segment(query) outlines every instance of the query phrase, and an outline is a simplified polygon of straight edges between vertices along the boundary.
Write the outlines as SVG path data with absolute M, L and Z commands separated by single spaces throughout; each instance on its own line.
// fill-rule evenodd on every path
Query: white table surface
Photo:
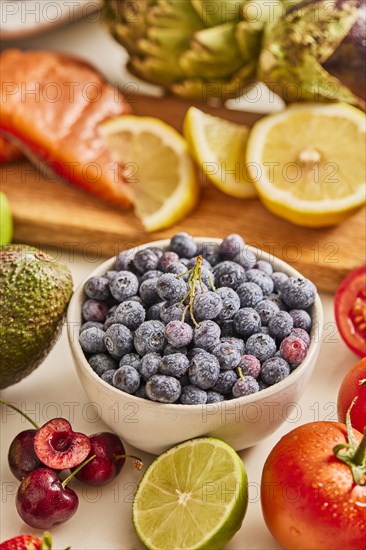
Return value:
M 279 548 L 267 529 L 262 517 L 259 499 L 259 487 L 262 468 L 268 453 L 282 435 L 298 425 L 315 420 L 336 420 L 336 399 L 339 386 L 344 376 L 357 357 L 349 351 L 341 340 L 335 326 L 333 312 L 333 296 L 321 295 L 325 311 L 324 330 L 319 358 L 310 383 L 292 416 L 271 437 L 254 447 L 241 453 L 248 475 L 250 485 L 248 510 L 241 529 L 225 548 L 238 550 L 271 549 Z M 78 490 L 80 501 L 79 510 L 71 521 L 53 530 L 54 549 L 62 549 L 70 545 L 73 550 L 136 550 L 144 548 L 133 531 L 131 519 L 131 506 L 133 495 L 141 474 L 126 464 L 118 478 L 109 485 L 98 489 L 72 483 Z M 18 384 L 1 392 L 1 397 L 18 404 L 40 424 L 55 416 L 64 416 L 73 422 L 74 429 L 91 434 L 106 428 L 101 421 L 96 418 L 76 374 L 64 330 L 62 336 L 45 361 L 33 374 Z M 126 55 L 106 33 L 95 14 L 89 21 L 81 21 L 47 34 L 22 41 L 4 43 L 2 47 L 36 48 L 62 50 L 82 55 L 98 66 L 112 82 L 126 83 L 130 77 L 122 69 Z M 14 413 L 1 407 L 1 450 L 0 541 L 21 533 L 35 532 L 24 524 L 17 514 L 14 501 L 18 483 L 10 472 L 7 463 L 7 453 L 10 442 L 17 433 L 29 427 L 27 423 Z M 61 259 L 70 265 L 76 286 L 96 265 L 81 256 L 69 256 L 63 252 Z M 127 446 L 127 451 L 140 454 L 147 466 L 153 458 Z M 263 102 L 255 106 L 256 110 L 266 109 Z M 144 91 L 150 90 L 149 86 L 144 86 Z

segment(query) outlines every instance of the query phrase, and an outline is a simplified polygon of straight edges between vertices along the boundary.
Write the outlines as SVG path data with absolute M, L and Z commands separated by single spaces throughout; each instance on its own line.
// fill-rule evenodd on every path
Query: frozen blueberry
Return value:
M 146 320 L 161 320 L 161 311 L 162 307 L 165 302 L 161 301 L 150 306 L 146 311 Z
M 281 291 L 282 286 L 284 282 L 288 280 L 288 275 L 283 272 L 273 272 L 272 275 L 272 279 L 274 283 L 274 290 L 277 292 Z
M 119 253 L 116 257 L 114 265 L 114 269 L 117 271 L 124 271 L 128 270 L 131 266 L 131 265 L 133 258 L 133 251 L 131 250 L 124 250 Z
M 162 321 L 166 324 L 172 321 L 177 320 L 182 320 L 183 315 L 185 307 L 176 302 L 172 304 L 168 302 L 163 302 L 160 312 L 160 317 Z M 187 313 L 186 320 L 190 317 Z
M 310 344 L 310 337 L 308 333 L 304 329 L 300 328 L 295 328 L 291 330 L 290 336 L 294 336 L 302 339 L 305 343 L 308 348 Z
M 165 327 L 163 323 L 159 321 L 152 320 L 143 322 L 136 330 L 134 336 L 134 345 L 137 352 L 142 356 L 148 353 L 154 352 L 161 353 L 166 344 L 165 333 Z
M 85 321 L 93 321 L 103 323 L 107 317 L 108 307 L 104 302 L 92 299 L 89 299 L 84 302 L 82 309 L 82 314 Z
M 141 359 L 139 355 L 135 353 L 128 353 L 121 358 L 119 363 L 119 367 L 126 365 L 133 366 L 131 367 L 135 368 L 139 373 L 141 364 Z
M 257 259 L 254 253 L 246 246 L 235 256 L 234 261 L 236 262 L 240 265 L 246 270 L 253 268 L 257 261 Z
M 221 371 L 213 388 L 214 391 L 224 395 L 229 395 L 232 393 L 232 389 L 234 385 L 238 378 L 238 377 L 234 370 L 230 370 L 226 371 Z
M 91 354 L 97 354 L 106 352 L 105 337 L 105 332 L 98 328 L 92 327 L 87 329 L 80 333 L 79 337 L 79 341 L 82 348 L 84 352 Z
M 259 377 L 261 370 L 261 366 L 260 362 L 256 356 L 250 355 L 243 355 L 240 360 L 238 366 L 241 370 L 243 375 L 248 375 L 256 379 Z
M 208 391 L 207 392 L 207 399 L 206 404 L 210 404 L 224 401 L 225 400 L 224 395 L 221 394 L 215 391 L 210 390 Z
M 259 391 L 260 391 L 269 387 L 269 385 L 267 384 L 259 377 L 257 381 L 259 386 Z
M 263 292 L 261 288 L 255 283 L 251 282 L 243 282 L 236 290 L 239 297 L 241 307 L 254 307 L 257 303 L 263 299 Z
M 116 277 L 110 282 L 110 290 L 112 295 L 117 301 L 122 302 L 128 299 L 137 294 L 139 284 L 136 275 L 129 271 L 120 271 Z
M 202 348 L 196 347 L 198 348 L 193 348 L 189 351 L 187 355 L 190 362 L 197 354 L 201 353 L 205 353 L 205 349 L 204 351 Z
M 293 364 L 297 364 L 301 363 L 307 354 L 307 346 L 303 339 L 293 335 L 290 335 L 282 340 L 280 347 L 280 354 L 288 363 Z
M 222 342 L 227 343 L 235 347 L 239 350 L 240 354 L 243 355 L 245 351 L 245 343 L 242 338 L 230 337 L 223 337 L 219 340 Z
M 255 304 L 254 308 L 258 313 L 260 317 L 262 326 L 267 326 L 270 319 L 274 315 L 279 312 L 279 308 L 276 303 L 269 299 L 265 299 Z
M 129 394 L 133 394 L 138 388 L 140 384 L 140 376 L 136 369 L 129 365 L 124 365 L 115 371 L 113 378 L 113 384 L 116 388 Z
M 219 342 L 213 349 L 212 353 L 216 356 L 219 361 L 221 370 L 227 370 L 236 368 L 238 366 L 241 356 L 241 352 L 233 345 L 227 342 Z
M 257 380 L 251 376 L 248 375 L 242 378 L 238 379 L 233 386 L 232 390 L 233 398 L 237 398 L 255 393 L 259 391 L 259 386 Z
M 204 352 L 196 355 L 191 359 L 188 372 L 190 383 L 204 390 L 214 387 L 220 373 L 220 365 L 218 359 L 214 355 Z
M 262 289 L 263 294 L 267 296 L 273 292 L 274 287 L 274 283 L 271 277 L 263 271 L 259 269 L 255 269 L 253 268 L 246 271 L 247 280 L 256 284 Z
M 211 271 L 212 267 L 210 263 L 204 258 L 202 256 L 201 262 L 202 270 L 207 270 Z M 188 260 L 186 268 L 190 269 L 194 268 L 197 262 L 197 260 L 198 256 L 194 256 L 196 257 L 193 257 Z
M 102 276 L 94 276 L 87 280 L 84 286 L 84 290 L 87 296 L 92 299 L 99 300 L 106 300 L 110 296 L 109 281 L 108 277 Z
M 288 312 L 284 311 L 280 311 L 271 317 L 268 323 L 269 334 L 274 338 L 282 339 L 290 334 L 293 327 L 293 320 L 291 316 Z
M 199 326 L 194 329 L 193 339 L 195 347 L 200 347 L 207 351 L 212 350 L 214 346 L 218 343 L 220 338 L 221 332 L 220 328 L 218 324 L 211 320 L 207 320 L 201 322 Z
M 165 273 L 157 279 L 157 292 L 161 299 L 173 303 L 179 302 L 181 300 L 185 297 L 188 291 L 188 287 L 186 282 L 181 278 L 169 273 Z
M 158 262 L 159 260 L 157 256 L 151 249 L 147 248 L 139 251 L 134 255 L 133 264 L 137 271 L 142 274 L 148 271 L 157 269 Z
M 251 335 L 246 342 L 246 354 L 253 355 L 258 358 L 261 363 L 267 359 L 271 357 L 276 353 L 277 349 L 275 340 L 271 336 L 261 333 Z
M 207 400 L 207 392 L 193 385 L 188 385 L 182 388 L 180 398 L 180 403 L 185 405 L 189 405 L 206 404 Z
M 109 370 L 113 369 L 117 369 L 117 364 L 109 355 L 101 353 L 102 354 L 96 354 L 89 357 L 88 361 L 93 370 L 97 375 L 101 377 L 103 373 Z
M 139 290 L 140 296 L 144 304 L 148 306 L 152 305 L 161 301 L 159 296 L 157 292 L 157 278 L 148 279 L 141 283 Z
M 244 241 L 240 235 L 236 234 L 231 234 L 224 238 L 220 245 L 219 249 L 221 257 L 226 260 L 232 260 L 243 250 L 245 245 Z
M 163 255 L 164 251 L 161 247 L 153 246 L 148 248 L 157 256 L 158 260 L 160 260 Z
M 182 276 L 181 278 L 185 281 L 187 282 L 189 277 L 187 266 L 180 262 L 177 262 L 170 264 L 167 268 L 166 272 L 169 273 L 176 275 Z
M 168 267 L 169 266 L 174 263 L 180 262 L 179 261 L 179 255 L 172 251 L 166 251 L 168 252 L 164 252 L 158 263 L 158 269 L 162 271 L 162 272 L 166 272 Z
M 294 309 L 305 309 L 314 304 L 317 292 L 316 286 L 308 279 L 301 277 L 291 277 L 282 285 L 281 294 L 282 299 L 289 308 Z
M 157 374 L 154 375 L 147 381 L 145 389 L 147 397 L 152 400 L 164 403 L 173 403 L 179 399 L 181 392 L 181 385 L 179 381 L 174 377 Z
M 266 360 L 263 364 L 261 370 L 261 378 L 267 385 L 271 385 L 275 384 L 279 382 L 285 378 L 290 374 L 290 369 L 289 365 L 286 360 L 281 357 L 273 357 Z
M 118 271 L 116 270 L 111 270 L 107 271 L 107 272 L 105 276 L 108 280 L 109 282 L 113 280 L 113 279 L 118 273 Z
M 187 372 L 189 366 L 189 362 L 188 357 L 180 353 L 165 355 L 161 360 L 159 369 L 161 374 L 172 376 L 179 378 Z
M 114 324 L 118 324 L 119 322 L 113 314 L 112 316 L 108 317 L 105 322 L 103 326 L 103 330 L 105 331 L 111 326 Z
M 115 312 L 118 306 L 118 304 L 114 304 L 113 306 L 108 309 L 107 315 L 107 319 L 115 315 Z
M 235 314 L 234 319 L 234 326 L 236 331 L 238 335 L 245 337 L 249 336 L 260 331 L 261 326 L 261 322 L 259 314 L 252 308 L 242 308 Z
M 108 351 L 113 358 L 119 359 L 123 356 L 131 352 L 133 348 L 133 336 L 131 331 L 125 325 L 121 324 L 112 324 L 107 330 L 105 334 L 105 345 Z
M 229 287 L 234 289 L 237 289 L 240 285 L 246 281 L 246 276 L 244 268 L 238 264 L 232 261 L 223 261 L 216 265 L 213 269 L 213 273 L 215 278 L 214 283 L 216 287 Z
M 113 385 L 113 378 L 116 371 L 116 369 L 111 369 L 106 371 L 101 375 L 101 379 L 111 385 Z
M 104 330 L 104 325 L 101 323 L 94 321 L 88 321 L 84 323 L 83 323 L 80 329 L 79 333 L 80 333 L 89 328 L 97 328 L 101 330 Z
M 187 353 L 188 351 L 186 346 L 179 347 L 175 347 L 168 343 L 164 348 L 163 352 L 163 356 L 170 355 L 176 353 L 181 353 L 185 355 L 187 355 Z
M 147 399 L 146 391 L 146 387 L 145 384 L 140 384 L 139 388 L 138 388 L 134 394 L 137 397 L 144 398 L 142 399 Z
M 141 359 L 140 370 L 139 370 L 141 378 L 145 382 L 158 372 L 161 360 L 161 356 L 156 353 L 148 353 Z
M 222 308 L 217 316 L 217 320 L 225 320 L 232 319 L 235 314 L 240 308 L 240 300 L 238 295 L 234 289 L 227 287 L 221 287 L 216 290 L 216 294 L 220 297 L 222 304 Z
M 258 269 L 270 276 L 273 274 L 273 268 L 271 264 L 271 263 L 268 262 L 263 260 L 258 260 L 254 266 L 253 267 L 254 269 Z
M 312 324 L 312 320 L 310 316 L 305 310 L 301 309 L 294 309 L 289 311 L 289 313 L 291 316 L 293 320 L 293 327 L 296 328 L 300 328 L 308 332 L 310 332 L 310 331 Z
M 203 258 L 207 260 L 212 267 L 216 265 L 220 261 L 219 246 L 217 243 L 208 241 L 199 244 L 198 247 L 197 254 L 200 254 Z
M 194 318 L 198 321 L 213 319 L 215 319 L 222 309 L 223 305 L 220 296 L 216 292 L 208 291 L 197 295 L 194 297 L 193 308 Z
M 150 270 L 146 272 L 140 277 L 140 283 L 142 283 L 146 280 L 152 279 L 156 279 L 163 274 L 163 272 L 159 270 Z
M 131 330 L 135 330 L 145 319 L 146 312 L 143 306 L 139 303 L 135 301 L 127 300 L 119 304 L 115 312 L 114 316 L 117 322 L 123 324 Z
M 175 347 L 179 347 L 186 346 L 192 342 L 193 336 L 193 331 L 190 325 L 179 320 L 175 320 L 168 323 L 165 329 L 165 335 L 168 343 Z
M 186 233 L 182 232 L 177 234 L 172 237 L 170 244 L 170 250 L 178 254 L 178 256 L 186 258 L 191 258 L 197 255 L 197 244 L 191 236 Z

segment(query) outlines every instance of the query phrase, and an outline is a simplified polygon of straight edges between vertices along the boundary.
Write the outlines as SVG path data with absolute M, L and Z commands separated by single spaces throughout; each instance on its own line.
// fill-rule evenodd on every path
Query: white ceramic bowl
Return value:
M 95 374 L 88 363 L 78 341 L 78 334 L 82 319 L 81 315 L 82 305 L 85 299 L 83 289 L 86 279 L 75 292 L 68 309 L 68 333 L 70 346 L 79 377 L 87 395 L 109 428 L 120 436 L 126 442 L 139 449 L 155 454 L 159 454 L 171 446 L 188 439 L 200 436 L 216 437 L 230 444 L 236 451 L 252 446 L 271 434 L 287 419 L 298 402 L 311 375 L 315 365 L 320 345 L 320 332 L 323 325 L 323 309 L 318 295 L 312 309 L 313 326 L 310 346 L 305 360 L 284 380 L 255 394 L 214 404 L 200 405 L 162 404 L 133 396 L 114 388 Z M 249 247 L 257 256 L 272 263 L 276 271 L 282 271 L 291 276 L 300 276 L 301 274 L 284 262 L 261 250 Z M 94 270 L 88 277 L 104 274 L 113 267 L 114 258 L 111 258 Z M 167 246 L 170 241 L 164 240 L 141 245 L 138 250 L 151 246 Z M 221 243 L 219 239 L 202 238 L 195 239 L 199 242 Z

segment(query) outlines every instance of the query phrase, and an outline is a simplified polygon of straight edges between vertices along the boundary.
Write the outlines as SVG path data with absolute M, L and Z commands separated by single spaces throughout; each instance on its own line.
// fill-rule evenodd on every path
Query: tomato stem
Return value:
M 190 316 L 195 327 L 198 328 L 199 326 L 194 316 L 193 310 L 193 306 L 194 300 L 196 293 L 196 285 L 199 281 L 202 293 L 204 290 L 202 279 L 202 263 L 203 259 L 202 256 L 198 256 L 195 264 L 193 268 L 182 273 L 176 276 L 178 278 L 183 277 L 181 276 L 189 275 L 187 284 L 189 289 L 187 293 L 179 303 L 179 305 L 183 305 L 186 299 L 189 299 L 189 303 L 184 309 L 182 316 L 182 322 L 184 322 L 187 311 L 189 310 Z M 211 277 L 209 277 L 210 283 L 213 291 L 215 288 Z
M 365 426 L 362 440 L 358 446 L 355 439 L 351 422 L 350 414 L 353 406 L 357 399 L 355 396 L 346 414 L 346 423 L 348 443 L 336 445 L 333 449 L 335 456 L 350 467 L 355 483 L 359 485 L 366 485 L 366 426 Z

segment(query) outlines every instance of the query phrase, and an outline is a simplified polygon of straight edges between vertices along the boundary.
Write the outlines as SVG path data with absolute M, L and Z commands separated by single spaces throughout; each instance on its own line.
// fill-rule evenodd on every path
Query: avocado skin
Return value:
M 33 371 L 45 358 L 59 337 L 62 328 L 62 324 L 73 289 L 72 277 L 68 267 L 36 248 L 25 245 L 18 245 L 10 244 L 0 246 L 0 389 L 5 388 L 18 382 Z

